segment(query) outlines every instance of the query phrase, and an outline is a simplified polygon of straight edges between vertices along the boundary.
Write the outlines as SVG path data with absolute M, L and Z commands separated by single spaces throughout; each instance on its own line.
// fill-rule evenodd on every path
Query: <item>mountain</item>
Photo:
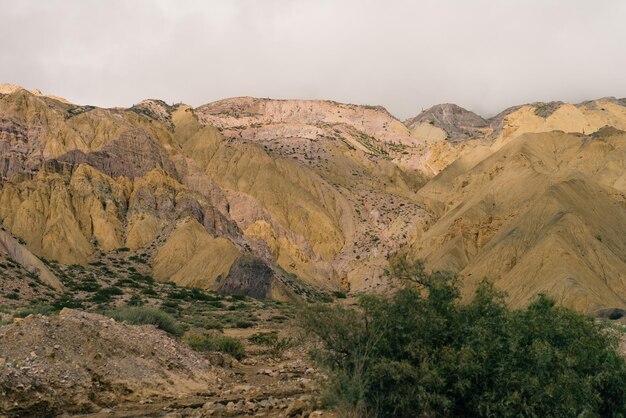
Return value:
M 33 254 L 45 261 L 81 265 L 101 263 L 106 254 L 122 250 L 143 255 L 154 278 L 191 286 L 279 298 L 292 298 L 301 288 L 285 284 L 293 282 L 330 290 L 343 288 L 366 289 L 380 279 L 388 253 L 400 247 L 415 221 L 426 214 L 415 204 L 415 192 L 425 183 L 423 172 L 394 162 L 421 146 L 404 125 L 382 109 L 325 102 L 231 99 L 194 109 L 182 104 L 171 106 L 159 100 L 147 100 L 128 109 L 107 109 L 70 104 L 18 89 L 0 97 L 0 167 L 1 171 L 0 212 L 4 227 Z
M 405 121 L 406 126 L 411 130 L 414 135 L 448 140 L 454 142 L 463 141 L 475 137 L 479 137 L 488 132 L 489 122 L 478 115 L 459 106 L 454 104 L 441 104 L 436 105 Z
M 509 292 L 511 304 L 524 304 L 538 292 L 548 292 L 563 304 L 587 311 L 608 307 L 624 307 L 621 282 L 625 271 L 626 249 L 622 243 L 624 212 L 623 144 L 626 127 L 626 101 L 607 98 L 575 105 L 557 102 L 515 106 L 488 120 L 453 104 L 437 105 L 402 123 L 383 108 L 309 100 L 276 100 L 245 97 L 227 99 L 197 107 L 148 99 L 127 109 L 78 105 L 13 86 L 0 88 L 0 216 L 6 237 L 0 237 L 0 253 L 10 264 L 0 284 L 0 295 L 27 292 L 34 287 L 13 285 L 38 279 L 57 292 L 63 292 L 63 279 L 73 265 L 104 274 L 140 274 L 186 286 L 279 299 L 305 298 L 320 290 L 361 292 L 385 289 L 387 280 L 384 273 L 388 257 L 404 248 L 425 259 L 429 267 L 458 271 L 470 290 L 484 275 Z
M 476 163 L 455 162 L 420 190 L 419 195 L 426 206 L 436 213 L 436 221 L 425 230 L 411 246 L 418 256 L 427 260 L 429 267 L 460 272 L 470 290 L 483 276 L 493 279 L 498 287 L 508 292 L 511 305 L 523 306 L 540 293 L 550 294 L 561 304 L 591 312 L 609 306 L 622 307 L 626 301 L 626 243 L 622 238 L 626 232 L 626 133 L 609 127 L 589 136 L 555 131 L 541 134 L 524 134 L 508 142 L 497 151 Z

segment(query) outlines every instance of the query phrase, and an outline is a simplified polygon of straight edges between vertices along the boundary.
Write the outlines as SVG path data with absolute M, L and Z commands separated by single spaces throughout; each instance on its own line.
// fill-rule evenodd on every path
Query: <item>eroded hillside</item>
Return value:
M 158 100 L 146 100 L 128 109 L 85 106 L 7 85 L 0 89 L 0 216 L 6 232 L 2 252 L 19 267 L 14 277 L 38 276 L 60 293 L 60 280 L 44 268 L 47 262 L 87 266 L 120 251 L 143 257 L 147 273 L 156 279 L 206 289 L 283 299 L 296 298 L 309 288 L 358 292 L 384 289 L 387 257 L 406 246 L 433 267 L 458 271 L 470 288 L 484 276 L 509 292 L 512 304 L 524 304 L 538 292 L 547 292 L 566 305 L 587 311 L 624 305 L 622 283 L 626 269 L 624 186 L 625 101 L 608 98 L 575 105 L 556 102 L 516 106 L 488 120 L 453 104 L 437 105 L 402 123 L 382 108 L 321 101 L 242 98 L 228 99 L 193 108 L 184 104 L 170 105 Z

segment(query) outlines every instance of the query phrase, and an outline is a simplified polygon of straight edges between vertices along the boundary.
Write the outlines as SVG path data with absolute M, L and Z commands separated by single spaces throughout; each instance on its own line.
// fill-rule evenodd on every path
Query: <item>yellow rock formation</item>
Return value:
M 184 219 L 178 223 L 163 245 L 158 250 L 154 260 L 153 269 L 153 276 L 158 280 L 171 280 L 181 285 L 198 287 L 214 290 L 218 288 L 221 280 L 225 279 L 232 265 L 239 256 L 239 252 L 233 244 L 227 239 L 211 236 L 195 219 Z

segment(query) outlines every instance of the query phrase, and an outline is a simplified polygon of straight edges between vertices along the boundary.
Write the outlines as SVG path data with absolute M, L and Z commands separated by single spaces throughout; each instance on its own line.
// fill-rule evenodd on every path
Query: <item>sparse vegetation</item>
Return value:
M 192 348 L 197 351 L 212 352 L 219 352 L 228 354 L 239 360 L 243 359 L 246 355 L 244 347 L 242 342 L 234 337 L 217 335 L 187 334 L 182 340 Z
M 268 353 L 271 357 L 279 359 L 282 358 L 286 350 L 295 346 L 297 342 L 291 337 L 280 338 L 275 330 L 271 332 L 262 332 L 251 335 L 248 339 L 249 342 L 261 346 L 267 347 Z
M 123 295 L 123 290 L 118 287 L 114 286 L 109 287 L 103 288 L 98 289 L 96 293 L 92 296 L 91 301 L 96 302 L 107 302 L 111 300 L 113 296 Z
M 30 315 L 35 315 L 39 314 L 44 315 L 49 315 L 57 313 L 59 311 L 54 307 L 49 305 L 41 304 L 35 304 L 25 308 L 21 309 L 14 313 L 14 318 L 24 318 Z
M 543 118 L 546 118 L 553 114 L 563 103 L 561 102 L 549 102 L 545 103 L 535 103 L 535 114 Z
M 180 324 L 170 315 L 158 309 L 147 307 L 125 307 L 107 312 L 107 315 L 118 321 L 124 322 L 135 325 L 142 325 L 149 324 L 154 325 L 158 328 L 174 336 L 179 336 L 183 334 L 184 330 Z

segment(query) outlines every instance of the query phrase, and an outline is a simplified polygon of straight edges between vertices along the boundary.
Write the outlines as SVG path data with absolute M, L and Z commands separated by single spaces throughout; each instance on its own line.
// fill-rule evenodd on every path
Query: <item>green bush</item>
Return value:
M 145 294 L 143 295 L 153 296 L 157 296 L 158 294 L 154 289 L 150 288 L 145 288 L 141 290 L 141 293 Z
M 121 295 L 124 293 L 123 290 L 115 286 L 110 286 L 112 287 L 100 288 L 90 299 L 91 301 L 96 302 L 107 302 L 112 300 L 112 296 L 117 295 Z
M 84 281 L 76 284 L 73 288 L 75 290 L 90 292 L 95 292 L 101 289 L 101 287 L 97 282 L 93 281 Z
M 251 343 L 263 346 L 268 347 L 268 353 L 275 358 L 282 358 L 286 350 L 290 349 L 296 345 L 296 341 L 291 337 L 280 338 L 275 330 L 270 332 L 261 332 L 251 335 L 248 339 Z
M 524 310 L 511 310 L 505 305 L 503 295 L 485 281 L 479 286 L 472 301 L 466 304 L 459 304 L 460 294 L 456 278 L 446 273 L 425 274 L 422 264 L 401 259 L 392 269 L 392 276 L 409 283 L 390 297 L 376 296 L 362 297 L 357 309 L 318 305 L 308 308 L 301 317 L 304 327 L 320 339 L 320 348 L 313 352 L 314 358 L 330 371 L 331 382 L 326 401 L 361 415 L 388 417 L 589 417 L 622 417 L 626 415 L 626 363 L 616 350 L 616 341 L 592 320 L 568 309 L 557 307 L 547 296 L 540 296 Z
M 242 342 L 234 337 L 213 335 L 189 334 L 182 339 L 192 348 L 197 351 L 208 352 L 219 352 L 228 354 L 239 360 L 243 359 L 246 355 L 244 347 Z
M 53 302 L 52 305 L 56 310 L 60 310 L 64 308 L 68 308 L 75 309 L 83 308 L 83 304 L 79 301 L 74 299 L 73 294 L 69 293 L 63 293 L 60 297 Z
M 195 316 L 190 322 L 193 326 L 206 329 L 208 330 L 211 329 L 223 331 L 224 327 L 222 323 L 218 319 L 212 318 L 207 318 L 200 316 Z
M 271 322 L 275 322 L 282 323 L 288 320 L 290 318 L 284 315 L 274 315 L 267 319 Z
M 149 284 L 154 284 L 154 278 L 148 275 L 143 275 L 139 273 L 131 273 L 130 278 L 134 279 L 135 280 Z
M 132 295 L 130 299 L 126 302 L 127 306 L 142 306 L 144 305 L 144 301 L 143 300 L 140 296 L 135 294 L 136 295 Z
M 212 308 L 217 309 L 224 309 L 225 307 L 224 303 L 218 300 L 219 301 L 211 301 L 207 302 L 207 305 Z
M 180 307 L 180 303 L 176 301 L 170 300 L 163 300 L 161 304 L 161 306 L 166 307 L 178 309 Z
M 179 323 L 170 315 L 158 309 L 147 307 L 123 307 L 107 312 L 107 315 L 121 322 L 126 322 L 130 324 L 137 325 L 151 324 L 164 331 L 175 336 L 179 336 L 183 334 L 184 331 Z
M 245 319 L 239 319 L 234 322 L 233 327 L 242 329 L 255 327 L 256 323 L 255 322 Z
M 270 332 L 258 332 L 251 335 L 248 339 L 251 343 L 264 346 L 268 346 L 274 343 L 278 338 L 277 331 L 272 331 Z
M 47 316 L 54 314 L 59 311 L 52 306 L 44 304 L 36 304 L 31 306 L 24 308 L 16 312 L 13 316 L 17 318 L 24 318 L 30 315 L 35 315 L 39 314 Z

